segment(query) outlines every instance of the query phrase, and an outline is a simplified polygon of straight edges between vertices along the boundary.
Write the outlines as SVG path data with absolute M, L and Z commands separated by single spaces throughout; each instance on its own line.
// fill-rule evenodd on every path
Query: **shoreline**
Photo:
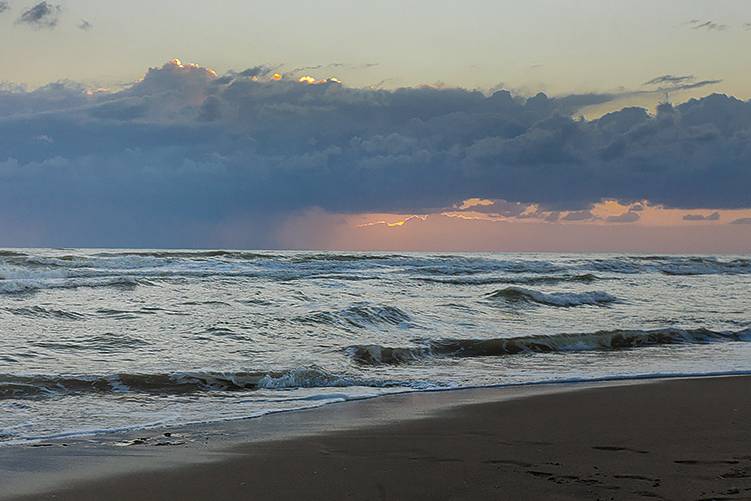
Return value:
M 11 440 L 0 443 L 0 451 L 9 447 L 34 447 L 38 444 L 55 444 L 69 442 L 105 440 L 109 437 L 126 436 L 160 433 L 160 430 L 189 430 L 193 428 L 212 427 L 221 427 L 229 423 L 242 422 L 283 414 L 314 411 L 332 405 L 341 405 L 388 397 L 396 397 L 409 394 L 428 394 L 491 390 L 510 390 L 540 387 L 554 389 L 560 386 L 560 391 L 574 391 L 578 389 L 585 389 L 599 385 L 637 384 L 672 380 L 706 378 L 751 376 L 751 370 L 730 370 L 713 372 L 641 374 L 590 378 L 573 378 L 487 385 L 448 387 L 436 387 L 424 389 L 405 388 L 405 390 L 365 396 L 336 399 L 313 406 L 268 411 L 249 416 L 176 423 L 130 426 L 119 428 L 84 431 L 73 431 L 44 436 Z M 513 398 L 522 398 L 520 395 Z
M 723 459 L 673 459 L 672 468 L 681 461 L 699 461 L 693 471 L 730 468 L 729 477 L 716 476 L 722 480 L 734 479 L 737 485 L 724 489 L 751 498 L 751 457 L 732 450 L 751 450 L 751 378 L 745 375 L 696 377 L 624 379 L 604 381 L 526 385 L 404 393 L 325 405 L 317 408 L 272 414 L 250 419 L 76 439 L 47 446 L 11 446 L 0 449 L 0 481 L 4 486 L 0 499 L 96 499 L 105 491 L 107 499 L 143 499 L 147 488 L 153 499 L 205 499 L 196 493 L 205 492 L 215 499 L 232 499 L 251 494 L 263 499 L 265 492 L 277 500 L 298 497 L 338 499 L 352 497 L 349 487 L 360 486 L 366 490 L 354 498 L 379 499 L 384 483 L 371 483 L 382 471 L 390 471 L 402 494 L 419 497 L 429 491 L 415 491 L 416 484 L 403 477 L 403 468 L 446 489 L 455 484 L 445 479 L 446 471 L 461 470 L 456 486 L 473 477 L 473 485 L 455 493 L 458 498 L 504 498 L 491 483 L 506 485 L 511 478 L 525 490 L 516 492 L 521 500 L 529 489 L 540 489 L 539 496 L 572 491 L 579 497 L 606 490 L 610 499 L 633 499 L 621 495 L 638 477 L 656 479 L 648 490 L 638 491 L 669 499 L 659 491 L 689 488 L 671 484 L 671 471 L 651 465 L 656 474 L 649 477 L 648 472 L 615 474 L 605 489 L 595 474 L 556 474 L 553 468 L 517 458 L 550 447 L 551 457 L 570 457 L 573 444 L 558 443 L 569 440 L 556 424 L 557 418 L 568 423 L 571 437 L 603 441 L 603 445 L 589 446 L 605 465 L 615 454 L 624 468 L 650 452 L 632 432 L 624 444 L 609 445 L 635 423 L 627 418 L 636 408 L 620 408 L 624 399 L 648 410 L 656 418 L 672 422 L 676 431 L 692 428 L 692 436 L 701 440 L 699 422 L 721 419 L 722 409 L 746 418 L 706 433 L 732 435 L 734 440 L 714 441 L 714 447 L 701 453 L 717 452 Z M 481 459 L 475 456 L 487 448 L 487 441 L 497 441 L 511 460 Z M 515 444 L 515 435 L 530 427 L 541 437 L 552 434 L 558 439 Z M 308 480 L 307 493 L 289 482 L 290 471 Z M 339 486 L 341 490 L 315 490 L 324 477 Z M 454 453 L 445 462 L 426 452 Z M 593 415 L 567 419 L 587 408 Z M 610 401 L 613 409 L 602 409 L 602 400 Z M 248 477 L 236 483 L 230 474 Z M 382 446 L 389 451 L 385 456 L 376 450 Z M 681 416 L 675 415 L 675 406 L 683 408 Z M 431 442 L 423 443 L 425 434 L 432 435 Z M 581 460 L 570 466 L 579 472 Z M 593 416 L 610 411 L 608 418 Z M 391 490 L 391 498 L 402 499 Z M 274 463 L 280 472 L 269 470 Z M 467 432 L 474 427 L 479 435 Z

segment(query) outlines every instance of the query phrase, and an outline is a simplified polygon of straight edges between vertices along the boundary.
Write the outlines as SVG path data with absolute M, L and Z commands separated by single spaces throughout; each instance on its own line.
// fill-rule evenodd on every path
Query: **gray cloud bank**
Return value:
M 539 204 L 551 210 L 575 210 L 585 220 L 591 204 L 605 198 L 626 201 L 644 200 L 677 208 L 748 208 L 751 200 L 751 103 L 717 94 L 676 106 L 662 105 L 655 117 L 640 108 L 627 108 L 590 121 L 570 117 L 574 108 L 604 99 L 600 96 L 546 97 L 543 93 L 525 100 L 502 90 L 489 96 L 465 89 L 407 88 L 392 91 L 349 88 L 333 80 L 310 85 L 287 79 L 275 82 L 263 66 L 222 76 L 197 66 L 171 63 L 149 71 L 143 80 L 118 92 L 90 92 L 77 83 L 61 82 L 30 91 L 7 85 L 0 88 L 0 224 L 18 231 L 6 233 L 6 240 L 26 228 L 39 240 L 60 245 L 201 245 L 184 234 L 215 227 L 229 220 L 255 221 L 260 247 L 276 216 L 315 207 L 334 212 L 425 212 L 446 208 L 465 198 L 478 197 Z M 634 213 L 621 222 L 639 219 Z

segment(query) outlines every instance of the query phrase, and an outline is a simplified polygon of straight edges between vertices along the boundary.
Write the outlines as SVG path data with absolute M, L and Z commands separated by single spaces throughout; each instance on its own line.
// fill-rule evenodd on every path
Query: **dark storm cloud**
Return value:
M 55 27 L 58 23 L 59 17 L 63 8 L 59 5 L 54 5 L 43 1 L 36 4 L 23 12 L 16 22 L 19 24 L 24 24 L 37 29 L 47 28 L 50 29 Z
M 122 91 L 92 93 L 76 83 L 60 82 L 32 91 L 10 87 L 0 88 L 0 214 L 16 214 L 46 237 L 48 243 L 78 245 L 198 245 L 211 241 L 210 230 L 228 220 L 260 219 L 317 207 L 334 212 L 380 212 L 423 213 L 451 208 L 459 201 L 474 197 L 505 200 L 510 204 L 495 211 L 515 213 L 532 202 L 569 220 L 592 220 L 591 205 L 605 198 L 629 203 L 643 200 L 676 208 L 751 208 L 751 104 L 718 93 L 677 106 L 663 105 L 655 116 L 640 108 L 627 108 L 590 121 L 571 117 L 572 109 L 598 97 L 549 97 L 541 93 L 525 100 L 502 90 L 490 95 L 458 88 L 353 89 L 332 81 L 310 85 L 286 78 L 275 82 L 264 68 L 239 73 L 220 76 L 207 69 L 174 61 L 147 73 L 144 79 Z M 265 242 L 264 229 L 257 229 L 259 242 Z M 638 217 L 626 214 L 621 222 Z
M 10 7 L 7 1 L 0 1 L 0 14 L 10 10 Z

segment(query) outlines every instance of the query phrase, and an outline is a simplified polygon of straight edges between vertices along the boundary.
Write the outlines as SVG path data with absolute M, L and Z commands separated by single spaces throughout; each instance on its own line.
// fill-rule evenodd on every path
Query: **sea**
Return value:
M 633 378 L 751 373 L 751 257 L 743 256 L 572 254 L 485 254 L 66 249 L 0 249 L 0 446 L 115 432 L 242 419 L 395 393 Z

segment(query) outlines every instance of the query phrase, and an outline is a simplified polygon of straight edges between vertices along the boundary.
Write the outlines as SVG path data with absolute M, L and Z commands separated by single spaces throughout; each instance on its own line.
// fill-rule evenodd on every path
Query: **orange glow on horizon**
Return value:
M 751 209 L 722 210 L 706 209 L 673 209 L 658 205 L 650 205 L 648 201 L 640 201 L 626 204 L 613 200 L 604 200 L 593 205 L 588 209 L 576 211 L 553 211 L 544 209 L 537 204 L 510 204 L 505 201 L 476 198 L 470 198 L 456 204 L 453 209 L 422 215 L 388 214 L 362 214 L 353 219 L 348 219 L 351 227 L 362 229 L 379 227 L 388 229 L 404 227 L 409 223 L 419 224 L 427 221 L 431 217 L 437 218 L 444 217 L 458 221 L 507 223 L 517 225 L 566 225 L 611 226 L 667 227 L 686 228 L 700 226 L 721 226 L 731 224 L 735 221 L 751 218 Z
M 401 227 L 412 221 L 426 221 L 429 216 L 427 215 L 411 215 L 399 220 L 393 222 L 389 222 L 385 220 L 372 221 L 356 225 L 357 228 L 363 228 L 377 226 L 383 226 L 387 228 L 396 228 Z

